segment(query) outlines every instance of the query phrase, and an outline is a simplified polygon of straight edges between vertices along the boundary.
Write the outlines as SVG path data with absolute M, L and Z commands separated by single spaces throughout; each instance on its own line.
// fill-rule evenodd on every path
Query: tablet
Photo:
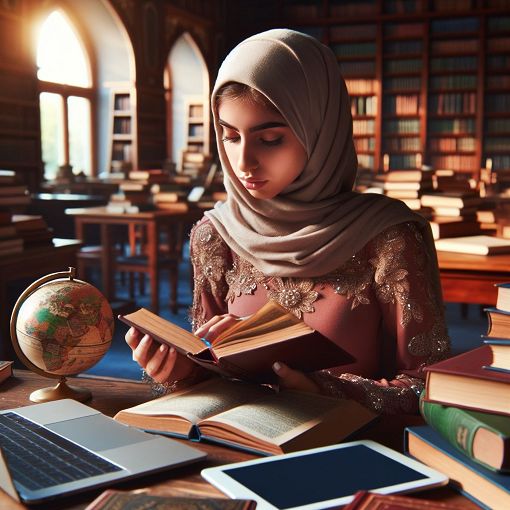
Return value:
M 232 498 L 251 499 L 257 501 L 257 510 L 312 510 L 346 504 L 352 500 L 356 490 L 367 490 L 383 494 L 409 492 L 448 484 L 448 477 L 417 461 L 368 439 L 346 443 L 215 467 L 204 469 L 201 473 L 204 478 Z

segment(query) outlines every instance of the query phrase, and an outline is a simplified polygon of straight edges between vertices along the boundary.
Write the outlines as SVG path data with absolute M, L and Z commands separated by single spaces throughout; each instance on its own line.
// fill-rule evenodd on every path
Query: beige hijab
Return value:
M 357 169 L 357 159 L 352 139 L 352 122 L 349 97 L 334 53 L 314 38 L 292 30 L 274 29 L 250 37 L 233 49 L 221 65 L 212 96 L 213 114 L 220 158 L 224 173 L 228 199 L 206 214 L 229 247 L 266 275 L 302 277 L 321 276 L 336 269 L 385 228 L 406 221 L 426 222 L 423 218 L 409 210 L 403 203 L 377 194 L 359 194 L 352 191 Z M 214 108 L 216 91 L 228 82 L 239 82 L 258 90 L 275 105 L 305 148 L 308 156 L 307 165 L 297 179 L 275 198 L 267 200 L 254 199 L 237 180 L 225 153 L 217 113 Z

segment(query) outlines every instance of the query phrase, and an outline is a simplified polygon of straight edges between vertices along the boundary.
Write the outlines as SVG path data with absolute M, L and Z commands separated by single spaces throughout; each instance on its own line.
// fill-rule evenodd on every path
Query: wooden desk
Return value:
M 52 245 L 35 247 L 16 254 L 0 256 L 0 359 L 14 359 L 14 353 L 11 346 L 9 325 L 11 312 L 13 307 L 9 301 L 8 290 L 9 283 L 25 279 L 35 280 L 49 273 L 69 270 L 69 266 L 76 266 L 76 254 L 81 245 L 80 241 L 72 239 L 63 239 L 55 238 Z
M 76 237 L 85 242 L 85 225 L 90 224 L 100 225 L 101 244 L 103 248 L 101 264 L 102 291 L 109 301 L 114 301 L 114 249 L 112 235 L 112 228 L 117 225 L 123 225 L 133 229 L 138 226 L 144 227 L 147 237 L 147 261 L 149 269 L 149 276 L 151 283 L 151 310 L 157 314 L 159 310 L 159 298 L 157 286 L 152 283 L 159 279 L 158 257 L 159 235 L 163 229 L 169 231 L 176 222 L 184 222 L 196 221 L 202 216 L 203 210 L 199 208 L 184 211 L 156 210 L 134 213 L 109 213 L 105 207 L 88 208 L 66 209 L 66 213 L 74 217 Z
M 251 459 L 254 455 L 223 447 L 204 443 L 193 443 L 193 446 L 208 453 L 207 460 L 191 466 L 172 470 L 168 472 L 114 485 L 116 489 L 129 490 L 148 487 L 151 494 L 173 496 L 204 497 L 225 497 L 218 490 L 201 478 L 200 472 L 202 468 Z M 72 379 L 73 383 L 85 386 L 92 391 L 93 398 L 87 404 L 112 417 L 119 410 L 142 402 L 150 398 L 148 386 L 142 383 L 108 378 L 95 378 L 81 377 Z M 15 371 L 15 376 L 2 383 L 1 390 L 0 409 L 6 409 L 32 404 L 28 399 L 30 392 L 53 382 L 26 371 Z M 403 429 L 405 425 L 421 423 L 421 419 L 416 416 L 397 416 L 383 418 L 354 439 L 369 438 L 401 450 Z M 449 488 L 443 488 L 416 494 L 418 498 L 446 501 L 467 510 L 478 508 L 475 504 Z M 82 509 L 100 493 L 101 489 L 66 498 L 45 505 L 37 505 L 38 510 Z
M 510 254 L 485 256 L 479 255 L 471 255 L 437 251 L 443 295 L 444 301 L 489 305 L 496 305 L 497 289 L 493 284 L 510 281 Z

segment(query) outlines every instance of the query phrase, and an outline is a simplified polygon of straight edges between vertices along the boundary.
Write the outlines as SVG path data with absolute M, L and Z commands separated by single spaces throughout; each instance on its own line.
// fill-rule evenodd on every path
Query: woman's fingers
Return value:
M 206 339 L 211 342 L 227 329 L 237 322 L 240 318 L 236 316 L 231 314 L 224 314 L 215 316 L 210 320 L 195 331 L 195 335 Z
M 144 335 L 138 344 L 133 351 L 133 360 L 137 362 L 141 367 L 145 368 L 150 358 L 154 355 L 160 344 L 156 342 L 148 335 Z
M 278 375 L 280 386 L 284 388 L 315 393 L 319 393 L 320 391 L 316 383 L 313 381 L 302 372 L 292 369 L 283 363 L 279 362 L 275 362 L 273 365 L 274 372 Z
M 126 332 L 125 336 L 125 340 L 129 347 L 133 350 L 137 347 L 143 336 L 143 334 L 138 330 L 133 327 L 132 327 Z
M 160 345 L 159 347 L 150 359 L 149 359 L 145 368 L 146 372 L 157 382 L 166 382 L 169 378 L 174 368 L 176 359 L 176 352 L 174 348 L 171 348 L 165 345 Z

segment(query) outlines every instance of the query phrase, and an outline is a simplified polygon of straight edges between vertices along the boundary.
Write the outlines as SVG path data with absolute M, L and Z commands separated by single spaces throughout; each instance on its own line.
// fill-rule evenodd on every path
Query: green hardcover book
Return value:
M 457 408 L 426 401 L 422 397 L 420 401 L 420 412 L 428 424 L 437 431 L 454 446 L 473 460 L 494 471 L 506 472 L 510 471 L 510 417 L 488 413 Z

